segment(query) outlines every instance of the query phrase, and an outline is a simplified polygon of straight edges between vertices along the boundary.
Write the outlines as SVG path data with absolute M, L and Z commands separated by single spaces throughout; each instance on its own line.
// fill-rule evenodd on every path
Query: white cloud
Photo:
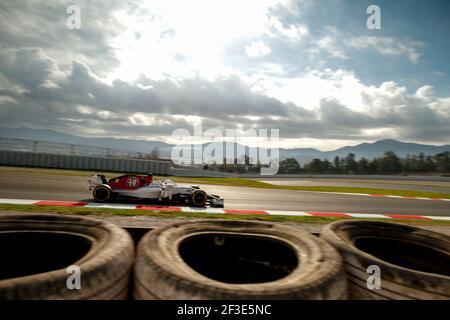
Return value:
M 309 35 L 309 30 L 308 26 L 304 23 L 296 24 L 292 24 L 287 27 L 285 27 L 281 21 L 274 17 L 269 18 L 269 27 L 273 30 L 268 30 L 268 33 L 273 36 L 274 34 L 283 36 L 291 40 L 297 41 Z
M 265 56 L 271 53 L 272 50 L 266 45 L 261 41 L 257 41 L 259 42 L 253 42 L 246 46 L 245 49 L 246 54 L 251 57 L 260 57 Z
M 284 102 L 291 102 L 311 110 L 317 109 L 320 105 L 322 99 L 332 98 L 337 100 L 355 110 L 360 110 L 362 107 L 361 97 L 357 94 L 365 87 L 356 76 L 351 72 L 340 69 L 336 70 L 326 69 L 324 70 L 312 70 L 300 76 L 293 78 L 277 78 L 273 80 L 266 78 L 265 83 L 266 93 Z
M 164 78 L 168 75 L 183 77 L 199 75 L 211 79 L 236 72 L 224 63 L 224 52 L 230 44 L 238 39 L 257 39 L 266 32 L 269 10 L 286 0 L 271 0 L 241 1 L 237 0 L 223 1 L 198 0 L 186 1 L 167 0 L 167 1 L 151 0 L 142 3 L 139 14 L 121 11 L 115 14 L 115 18 L 127 26 L 123 33 L 116 37 L 112 41 L 121 65 L 112 77 L 118 77 L 131 81 L 138 77 L 140 73 L 153 78 Z M 267 54 L 267 49 L 262 45 L 257 45 L 248 49 L 251 54 Z
M 432 86 L 426 85 L 427 86 L 423 86 L 417 89 L 416 94 L 417 97 L 427 100 L 433 97 L 434 95 L 434 90 Z
M 339 44 L 336 39 L 337 38 L 333 35 L 326 35 L 318 40 L 316 43 L 318 48 L 326 51 L 333 57 L 337 58 L 346 59 L 348 58 L 344 50 Z M 318 53 L 318 50 L 314 51 L 314 48 L 312 52 Z
M 311 39 L 311 46 L 308 51 L 314 56 L 319 57 L 322 52 L 326 52 L 330 56 L 335 58 L 348 59 L 354 52 L 369 49 L 374 51 L 383 56 L 406 56 L 410 62 L 417 64 L 422 56 L 422 50 L 425 44 L 421 42 L 390 37 L 374 36 L 356 36 L 347 32 L 343 32 L 332 26 L 324 26 L 325 33 L 322 36 L 315 39 Z
M 0 105 L 8 103 L 13 104 L 17 104 L 18 102 L 15 98 L 8 96 L 1 96 L 0 94 Z
M 368 36 L 363 36 L 359 37 L 355 37 L 351 38 L 348 42 L 348 46 L 357 50 L 366 49 L 370 48 L 375 50 L 382 55 L 391 56 L 395 56 L 406 55 L 412 63 L 418 63 L 421 56 L 420 48 L 421 50 L 424 46 L 424 44 L 420 42 L 407 40 L 401 40 L 390 37 Z

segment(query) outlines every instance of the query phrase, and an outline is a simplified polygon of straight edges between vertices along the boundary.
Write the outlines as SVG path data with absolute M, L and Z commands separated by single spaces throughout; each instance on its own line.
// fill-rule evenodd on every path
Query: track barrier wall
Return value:
M 69 155 L 38 153 L 0 150 L 0 165 L 36 167 L 67 169 L 90 170 L 138 173 L 170 174 L 171 161 L 149 160 L 133 159 L 119 158 Z

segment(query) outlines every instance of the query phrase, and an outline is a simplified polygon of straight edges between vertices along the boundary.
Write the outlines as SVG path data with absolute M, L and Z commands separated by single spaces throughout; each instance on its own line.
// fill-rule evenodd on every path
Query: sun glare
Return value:
M 111 77 L 132 81 L 142 74 L 155 78 L 163 78 L 168 74 L 182 77 L 200 75 L 205 78 L 211 78 L 232 73 L 232 69 L 224 64 L 223 57 L 224 50 L 235 40 L 256 37 L 264 32 L 268 22 L 267 14 L 269 9 L 281 1 L 272 0 L 246 1 L 233 0 L 220 2 L 204 0 L 184 1 L 148 1 L 143 4 L 139 15 L 122 12 L 117 12 L 114 17 L 126 28 L 113 40 L 113 45 L 117 50 L 117 56 L 121 65 Z

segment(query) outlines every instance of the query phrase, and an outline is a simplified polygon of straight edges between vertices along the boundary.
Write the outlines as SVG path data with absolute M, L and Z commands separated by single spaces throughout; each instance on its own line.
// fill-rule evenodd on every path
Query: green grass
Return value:
M 320 192 L 354 193 L 367 194 L 393 195 L 411 197 L 438 198 L 450 199 L 450 194 L 445 193 L 410 190 L 379 188 L 353 187 L 341 186 L 288 186 L 276 185 L 251 179 L 235 178 L 217 178 L 195 177 L 156 176 L 154 176 L 154 180 L 163 179 L 170 179 L 178 183 L 208 185 L 208 184 L 228 186 L 259 188 L 285 190 L 311 191 Z M 1 167 L 0 174 L 3 172 L 16 172 L 42 174 L 69 175 L 70 176 L 83 176 L 87 177 L 90 175 L 99 172 L 87 171 L 48 169 L 25 168 L 13 167 Z M 103 172 L 107 177 L 110 178 L 123 174 L 121 173 Z
M 113 209 L 54 206 L 19 205 L 15 204 L 0 204 L 0 211 L 26 212 L 33 213 L 48 213 L 72 215 L 86 215 L 109 216 L 115 215 L 124 216 L 145 216 L 165 218 L 182 217 L 209 219 L 224 219 L 253 220 L 279 222 L 314 223 L 330 223 L 334 221 L 345 219 L 341 217 L 329 217 L 285 216 L 259 215 L 242 215 L 220 214 L 211 214 L 199 212 L 160 211 L 146 210 Z M 395 222 L 417 225 L 442 226 L 450 226 L 450 221 L 414 219 L 395 219 Z M 389 219 L 367 219 L 371 220 L 387 221 Z
M 378 180 L 376 179 L 372 181 L 364 180 L 360 181 L 356 180 L 352 180 L 352 177 L 348 179 L 353 181 L 350 182 L 353 184 L 382 184 L 389 185 L 389 184 L 401 186 L 405 186 L 424 187 L 440 188 L 447 187 L 444 185 L 440 185 L 432 184 L 432 182 L 428 181 L 416 181 L 413 183 L 402 182 L 402 180 Z

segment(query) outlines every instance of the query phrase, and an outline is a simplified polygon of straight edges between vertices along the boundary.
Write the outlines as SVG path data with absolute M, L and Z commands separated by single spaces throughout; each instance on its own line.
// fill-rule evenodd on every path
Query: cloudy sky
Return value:
M 17 127 L 44 128 L 89 137 L 117 137 L 175 142 L 170 136 L 177 127 L 189 129 L 201 120 L 204 127 L 221 129 L 280 128 L 281 147 L 313 147 L 324 150 L 387 138 L 435 144 L 450 144 L 450 1 L 400 0 L 395 1 L 335 0 L 254 0 L 127 1 L 121 0 L 99 1 L 36 1 L 17 0 L 0 2 L 0 127 Z M 367 8 L 371 3 L 381 7 L 382 30 L 368 30 L 366 26 Z M 78 5 L 81 10 L 81 29 L 67 29 L 68 5 Z

